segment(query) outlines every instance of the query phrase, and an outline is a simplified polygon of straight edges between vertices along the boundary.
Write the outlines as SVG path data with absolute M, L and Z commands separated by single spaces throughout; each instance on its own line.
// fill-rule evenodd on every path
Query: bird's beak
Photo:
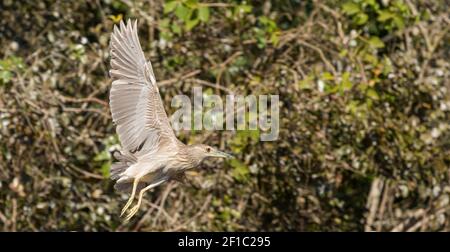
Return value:
M 211 158 L 212 157 L 227 158 L 233 158 L 235 157 L 227 153 L 216 150 L 214 152 L 210 153 Z

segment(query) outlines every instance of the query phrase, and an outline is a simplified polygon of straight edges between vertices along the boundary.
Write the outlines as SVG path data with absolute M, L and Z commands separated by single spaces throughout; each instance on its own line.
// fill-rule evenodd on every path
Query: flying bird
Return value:
M 110 175 L 112 180 L 116 180 L 115 187 L 118 191 L 131 191 L 130 198 L 122 210 L 121 217 L 132 204 L 137 192 L 139 196 L 137 204 L 130 209 L 125 219 L 127 221 L 136 214 L 141 204 L 142 198 L 145 192 L 170 180 L 182 181 L 186 170 L 197 167 L 207 157 L 231 158 L 232 156 L 205 144 L 187 145 L 178 140 L 171 126 L 163 105 L 151 63 L 146 60 L 138 38 L 137 21 L 132 22 L 128 20 L 126 26 L 122 20 L 120 26 L 114 25 L 114 30 L 111 36 L 110 45 L 110 75 L 113 81 L 110 93 L 110 110 L 122 148 L 120 152 L 115 152 L 114 156 L 118 161 L 111 166 Z

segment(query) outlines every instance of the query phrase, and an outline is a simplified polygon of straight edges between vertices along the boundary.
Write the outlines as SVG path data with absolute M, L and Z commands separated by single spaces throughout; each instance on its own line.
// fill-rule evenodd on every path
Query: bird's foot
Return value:
M 139 209 L 139 205 L 136 205 L 130 209 L 126 217 L 125 216 L 125 221 L 128 221 L 136 214 Z
M 126 204 L 122 209 L 120 216 L 121 217 L 124 215 L 127 210 L 131 205 L 132 201 L 133 203 L 133 198 L 130 198 Z
M 131 205 L 134 199 L 134 198 L 138 183 L 139 183 L 139 178 L 138 178 L 134 180 L 133 185 L 132 191 L 131 195 L 126 204 L 123 208 L 121 212 L 120 217 L 122 216 Z

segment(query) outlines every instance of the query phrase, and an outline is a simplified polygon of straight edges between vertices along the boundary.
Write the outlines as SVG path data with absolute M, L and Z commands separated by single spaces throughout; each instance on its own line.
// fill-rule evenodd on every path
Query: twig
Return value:
M 55 95 L 63 102 L 83 103 L 88 102 L 92 102 L 101 104 L 103 106 L 108 107 L 108 103 L 104 101 L 94 97 L 78 98 L 69 97 L 62 95 L 58 93 L 58 94 Z
M 161 197 L 161 201 L 159 205 L 158 211 L 153 221 L 153 226 L 155 226 L 157 220 L 161 214 L 161 213 L 164 209 L 164 205 L 168 196 L 168 195 L 173 188 L 174 183 L 169 183 L 169 184 L 166 188 L 166 189 Z
M 105 117 L 106 118 L 110 118 L 110 115 L 98 109 L 90 108 L 76 108 L 68 107 L 70 108 L 64 107 L 63 106 L 63 111 L 79 113 L 90 112 L 97 113 Z
M 11 219 L 12 227 L 12 231 L 16 231 L 16 226 L 17 210 L 17 201 L 14 197 L 14 199 L 12 199 L 12 214 Z
M 4 228 L 5 228 L 7 227 L 9 223 L 7 219 L 4 214 L 0 211 L 0 219 L 4 224 Z M 2 230 L 5 231 L 6 231 L 6 229 Z
M 213 69 L 215 68 L 219 68 L 219 72 L 216 78 L 216 83 L 215 87 L 217 90 L 220 89 L 220 83 L 222 75 L 226 68 L 226 64 L 227 65 L 231 62 L 236 58 L 241 55 L 243 54 L 241 53 L 243 52 L 239 51 L 237 52 L 236 52 L 231 56 L 225 60 L 225 61 L 218 65 L 213 67 Z
M 341 18 L 341 14 L 338 12 L 332 9 L 326 5 L 322 3 L 320 3 L 321 2 L 316 0 L 315 3 L 316 4 L 324 11 L 332 15 L 336 20 Z M 318 1 L 319 3 L 317 3 Z
M 323 52 L 321 49 L 313 45 L 308 43 L 308 42 L 302 40 L 298 40 L 298 43 L 316 51 L 319 55 L 322 60 L 327 66 L 331 72 L 332 72 L 334 76 L 337 76 L 337 73 L 333 65 L 328 61 Z
M 170 230 L 168 231 L 171 232 L 177 231 L 181 229 L 192 222 L 194 220 L 200 216 L 204 211 L 205 210 L 207 205 L 210 203 L 211 199 L 212 196 L 210 195 L 209 194 L 205 201 L 200 210 L 191 218 L 185 222 Z
M 413 232 L 419 229 L 422 225 L 427 224 L 430 219 L 435 216 L 437 216 L 443 213 L 449 209 L 447 208 L 441 208 L 434 213 L 430 215 L 425 216 L 419 221 L 411 227 L 405 231 L 408 232 Z
M 206 7 L 219 7 L 223 8 L 232 7 L 236 6 L 234 4 L 222 3 L 201 3 L 198 5 Z
M 383 188 L 384 182 L 381 178 L 375 178 L 372 183 L 371 189 L 369 193 L 366 206 L 369 210 L 369 213 L 366 219 L 365 231 L 368 232 L 372 231 L 372 227 L 379 204 L 381 192 Z
M 192 79 L 191 82 L 193 83 L 197 83 L 206 86 L 214 88 L 217 88 L 230 94 L 234 94 L 235 93 L 231 90 L 225 87 L 221 86 L 217 86 L 216 84 L 206 81 L 199 79 Z
M 383 190 L 383 194 L 381 202 L 379 208 L 378 213 L 378 217 L 379 221 L 378 221 L 376 230 L 379 232 L 382 228 L 382 225 L 381 220 L 385 219 L 383 218 L 386 207 L 386 205 L 390 196 L 390 186 L 389 181 L 388 179 L 385 183 Z
M 168 85 L 185 80 L 197 75 L 202 72 L 200 70 L 196 70 L 191 72 L 190 72 L 179 77 L 166 80 L 162 81 L 159 82 L 158 86 L 164 86 Z
M 104 180 L 105 178 L 101 175 L 100 175 L 86 171 L 74 166 L 70 165 L 68 167 L 78 172 L 79 173 L 83 174 L 85 177 L 98 179 L 100 180 Z

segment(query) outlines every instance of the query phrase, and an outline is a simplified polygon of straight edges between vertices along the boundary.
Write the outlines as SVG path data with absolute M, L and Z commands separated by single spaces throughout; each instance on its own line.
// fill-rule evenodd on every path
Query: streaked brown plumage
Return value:
M 171 127 L 160 96 L 159 91 L 150 61 L 146 61 L 137 35 L 137 20 L 133 24 L 129 19 L 126 25 L 121 20 L 120 27 L 114 26 L 114 31 L 112 35 L 110 44 L 111 66 L 110 74 L 113 80 L 110 95 L 110 107 L 113 120 L 116 125 L 116 131 L 122 146 L 121 152 L 116 152 L 114 156 L 119 162 L 113 164 L 111 168 L 111 179 L 116 180 L 115 188 L 122 191 L 131 189 L 131 195 L 127 203 L 122 210 L 121 216 L 125 213 L 133 201 L 136 191 L 139 191 L 138 203 L 132 208 L 126 217 L 128 221 L 138 210 L 144 193 L 148 190 L 170 180 L 182 180 L 185 170 L 197 167 L 205 157 L 221 157 L 226 158 L 231 156 L 212 147 L 203 144 L 187 146 L 177 139 Z

